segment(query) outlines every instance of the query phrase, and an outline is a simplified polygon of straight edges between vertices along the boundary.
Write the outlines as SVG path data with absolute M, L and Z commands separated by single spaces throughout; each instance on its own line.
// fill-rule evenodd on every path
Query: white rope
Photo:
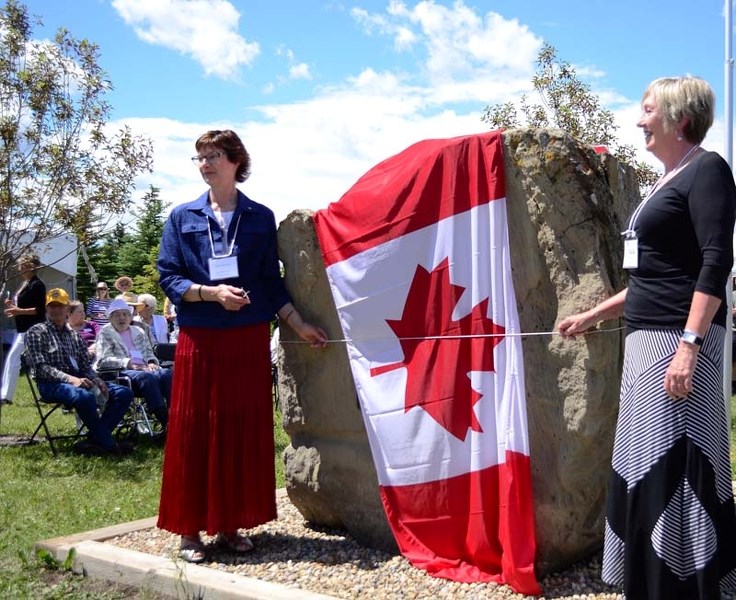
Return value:
M 522 338 L 536 336 L 543 336 L 562 335 L 556 330 L 540 332 L 479 334 L 451 335 L 425 336 L 395 337 L 384 336 L 355 338 L 347 338 L 329 339 L 325 342 L 329 344 L 351 343 L 358 341 L 391 340 L 407 341 L 418 340 L 440 340 L 486 338 L 494 338 L 517 337 Z M 601 329 L 597 328 L 586 331 L 579 335 L 587 335 L 599 333 L 609 333 L 624 330 L 623 326 L 609 329 Z M 311 344 L 312 342 L 301 340 L 288 340 L 279 342 L 282 344 Z

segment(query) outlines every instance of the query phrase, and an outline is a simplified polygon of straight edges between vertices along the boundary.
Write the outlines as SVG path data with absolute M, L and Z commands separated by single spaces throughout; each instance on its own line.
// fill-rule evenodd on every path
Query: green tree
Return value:
M 154 186 L 150 186 L 149 190 L 142 199 L 142 206 L 133 212 L 135 219 L 132 233 L 128 236 L 120 249 L 118 265 L 120 274 L 126 274 L 134 279 L 134 289 L 139 293 L 150 293 L 156 295 L 161 293 L 157 285 L 158 277 L 155 265 L 165 220 L 164 213 L 169 205 L 160 198 L 160 190 Z
M 530 127 L 562 129 L 581 142 L 591 145 L 604 145 L 620 160 L 635 167 L 640 189 L 648 188 L 658 177 L 656 171 L 648 164 L 636 159 L 635 149 L 629 145 L 618 143 L 616 132 L 618 128 L 611 111 L 602 107 L 598 98 L 591 90 L 590 86 L 580 81 L 574 68 L 566 61 L 558 60 L 556 49 L 545 43 L 538 55 L 535 74 L 532 79 L 532 86 L 541 99 L 541 104 L 530 102 L 526 94 L 521 97 L 518 108 L 511 102 L 486 107 L 482 119 L 494 128 L 505 127 L 510 128 L 525 125 Z
M 115 296 L 115 291 L 112 287 L 114 281 L 119 275 L 119 260 L 120 250 L 126 240 L 126 226 L 118 221 L 100 240 L 84 247 L 87 254 L 87 262 L 81 256 L 77 262 L 77 297 L 84 302 L 94 294 L 96 285 L 99 281 L 105 281 L 111 287 L 111 296 Z
M 33 40 L 33 25 L 26 6 L 15 0 L 8 0 L 0 9 L 0 277 L 4 282 L 8 268 L 23 251 L 63 233 L 74 232 L 83 245 L 97 239 L 115 215 L 122 214 L 129 205 L 135 176 L 152 168 L 152 147 L 150 141 L 134 135 L 127 127 L 110 134 L 107 129 L 110 107 L 104 98 L 111 85 L 98 63 L 98 47 L 86 40 L 77 41 L 66 29 L 60 29 L 51 42 Z
M 163 302 L 163 295 L 158 285 L 158 273 L 156 267 L 156 262 L 167 209 L 169 204 L 160 198 L 160 190 L 154 186 L 150 186 L 149 190 L 142 199 L 140 207 L 131 211 L 132 219 L 126 223 L 118 222 L 109 233 L 103 236 L 101 240 L 88 248 L 89 269 L 84 260 L 78 261 L 78 294 L 81 299 L 85 299 L 92 295 L 97 281 L 105 281 L 111 286 L 117 277 L 128 274 L 134 281 L 134 290 L 138 293 L 151 293 Z M 118 293 L 113 289 L 112 296 Z

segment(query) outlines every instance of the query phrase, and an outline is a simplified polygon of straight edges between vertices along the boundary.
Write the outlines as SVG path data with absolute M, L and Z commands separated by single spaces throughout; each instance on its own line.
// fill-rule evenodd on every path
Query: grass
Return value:
M 144 440 L 138 446 L 134 454 L 126 458 L 82 457 L 72 454 L 62 445 L 57 456 L 53 457 L 46 441 L 32 445 L 0 446 L 0 598 L 25 599 L 157 599 L 154 593 L 123 587 L 117 587 L 76 576 L 47 556 L 37 556 L 33 547 L 37 541 L 157 515 L 161 478 L 162 448 Z M 2 409 L 0 435 L 30 436 L 39 420 L 25 379 L 21 378 L 13 405 Z M 284 486 L 283 463 L 280 456 L 289 441 L 281 426 L 281 414 L 275 414 L 277 486 Z M 73 432 L 74 417 L 57 411 L 51 421 L 54 432 L 64 429 Z
M 162 448 L 141 442 L 133 455 L 122 459 L 76 456 L 63 450 L 53 458 L 46 442 L 30 446 L 0 446 L 0 598 L 27 599 L 115 600 L 120 599 L 152 600 L 158 598 L 153 592 L 98 582 L 73 575 L 69 570 L 46 557 L 36 555 L 32 547 L 36 541 L 153 516 L 157 513 L 161 474 Z M 26 382 L 22 378 L 14 405 L 2 409 L 0 434 L 30 435 L 38 420 Z M 284 470 L 281 454 L 289 441 L 281 426 L 281 416 L 277 412 L 275 419 L 277 486 L 284 486 Z M 736 395 L 731 399 L 731 458 L 733 475 L 736 479 Z M 73 430 L 74 420 L 71 415 L 56 414 L 52 427 Z

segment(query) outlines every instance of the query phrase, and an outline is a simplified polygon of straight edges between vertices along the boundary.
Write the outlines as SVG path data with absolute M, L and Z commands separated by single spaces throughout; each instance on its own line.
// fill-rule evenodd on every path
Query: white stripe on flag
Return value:
M 453 310 L 453 319 L 459 320 L 485 299 L 490 298 L 488 316 L 509 333 L 519 333 L 519 327 L 511 277 L 505 199 L 498 199 L 481 205 L 399 238 L 369 249 L 330 266 L 327 272 L 345 337 L 349 339 L 348 352 L 355 382 L 362 404 L 380 483 L 384 485 L 413 484 L 447 478 L 504 462 L 507 450 L 529 455 L 525 405 L 524 376 L 520 337 L 506 337 L 494 350 L 494 372 L 470 372 L 472 387 L 483 395 L 473 407 L 483 432 L 470 430 L 463 440 L 451 434 L 420 407 L 414 406 L 405 413 L 406 368 L 401 368 L 371 376 L 371 369 L 404 361 L 402 346 L 386 320 L 401 320 L 406 299 L 418 265 L 429 271 L 448 258 L 451 283 L 466 289 Z

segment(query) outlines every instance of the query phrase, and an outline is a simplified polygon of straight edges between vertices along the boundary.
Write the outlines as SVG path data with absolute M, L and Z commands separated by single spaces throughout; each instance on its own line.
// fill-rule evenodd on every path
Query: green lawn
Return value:
M 109 584 L 96 583 L 70 574 L 62 569 L 50 568 L 34 554 L 33 545 L 40 540 L 153 516 L 157 514 L 162 460 L 162 447 L 142 441 L 132 456 L 119 458 L 77 456 L 62 447 L 57 457 L 52 456 L 46 441 L 30 446 L 0 446 L 0 599 L 78 599 L 155 598 L 154 594 L 126 589 L 110 589 Z M 13 406 L 3 406 L 0 423 L 0 435 L 30 435 L 39 420 L 26 383 L 22 377 Z M 283 464 L 279 456 L 289 441 L 282 428 L 280 414 L 275 414 L 277 484 L 283 487 Z M 66 428 L 72 433 L 75 419 L 58 411 L 52 416 L 54 431 Z

